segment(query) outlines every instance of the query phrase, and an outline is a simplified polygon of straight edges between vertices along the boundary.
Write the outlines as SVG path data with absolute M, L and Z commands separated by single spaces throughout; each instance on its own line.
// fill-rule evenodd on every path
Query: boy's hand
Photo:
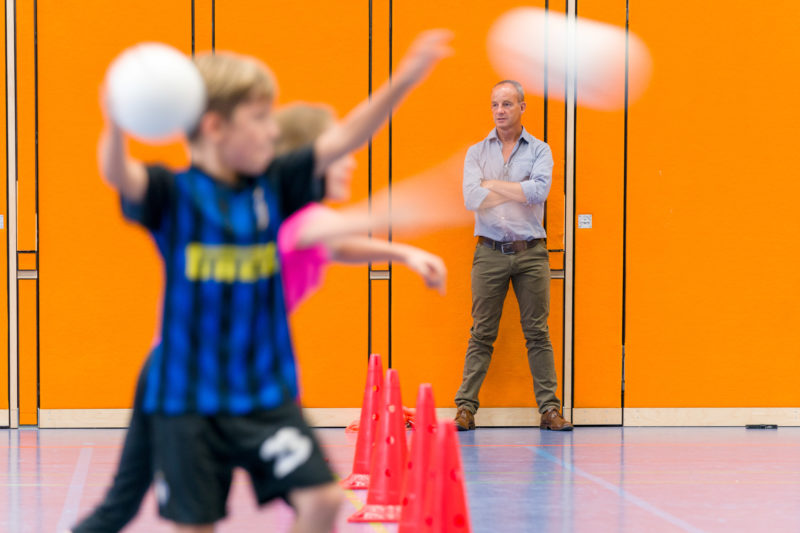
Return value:
M 443 260 L 439 257 L 419 249 L 411 249 L 406 252 L 405 263 L 410 269 L 416 272 L 422 277 L 429 288 L 438 289 L 441 295 L 445 295 L 446 285 L 447 270 Z
M 451 55 L 453 51 L 449 44 L 454 34 L 450 30 L 438 29 L 423 32 L 416 38 L 403 58 L 398 65 L 393 77 L 395 82 L 415 84 L 423 80 L 440 60 Z

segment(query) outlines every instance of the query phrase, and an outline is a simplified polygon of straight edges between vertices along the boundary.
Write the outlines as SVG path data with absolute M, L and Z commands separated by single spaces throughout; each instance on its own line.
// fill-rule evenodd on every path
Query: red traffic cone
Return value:
M 418 391 L 415 419 L 416 424 L 410 447 L 409 459 L 406 464 L 400 523 L 398 533 L 418 533 L 423 527 L 424 508 L 426 492 L 430 475 L 430 459 L 433 449 L 437 425 L 433 390 L 431 384 L 421 384 Z
M 472 533 L 469 516 L 459 447 L 454 424 L 449 420 L 438 423 L 430 474 L 431 488 L 426 499 L 424 516 L 418 531 L 429 533 Z
M 367 495 L 366 505 L 347 520 L 351 522 L 399 522 L 400 514 L 404 468 L 407 457 L 407 448 L 399 378 L 396 370 L 390 369 L 387 373 L 385 383 L 385 402 L 379 422 L 375 448 L 373 452 L 369 491 Z
M 346 489 L 366 489 L 369 485 L 369 476 L 371 465 L 371 461 L 375 440 L 379 414 L 383 400 L 383 369 L 380 354 L 372 354 L 369 359 L 367 377 L 362 405 L 352 473 L 346 478 L 340 481 L 340 485 Z

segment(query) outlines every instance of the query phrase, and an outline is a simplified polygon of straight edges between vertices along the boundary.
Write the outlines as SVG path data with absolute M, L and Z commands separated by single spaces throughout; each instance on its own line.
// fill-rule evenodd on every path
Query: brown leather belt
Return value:
M 495 241 L 486 237 L 479 236 L 477 241 L 481 244 L 494 250 L 498 250 L 507 255 L 514 254 L 536 246 L 542 239 L 535 239 L 524 241 L 525 240 L 505 242 Z

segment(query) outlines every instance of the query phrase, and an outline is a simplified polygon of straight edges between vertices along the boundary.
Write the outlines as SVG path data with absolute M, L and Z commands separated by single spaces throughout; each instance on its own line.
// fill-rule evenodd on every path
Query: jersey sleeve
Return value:
M 145 196 L 141 202 L 133 202 L 121 196 L 122 213 L 127 219 L 140 224 L 150 230 L 155 231 L 160 228 L 166 212 L 169 208 L 174 195 L 175 177 L 171 171 L 162 166 L 147 166 L 147 188 Z
M 325 180 L 314 176 L 314 157 L 313 146 L 310 145 L 306 147 L 277 158 L 267 172 L 279 199 L 282 218 L 287 218 L 310 202 L 319 202 L 325 195 Z

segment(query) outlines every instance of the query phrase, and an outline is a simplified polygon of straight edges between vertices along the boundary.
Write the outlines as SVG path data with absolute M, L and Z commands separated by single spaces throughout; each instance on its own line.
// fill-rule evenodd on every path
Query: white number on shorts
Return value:
M 311 439 L 303 434 L 296 428 L 288 427 L 280 430 L 273 436 L 263 442 L 259 455 L 264 462 L 274 460 L 274 474 L 276 478 L 280 479 L 285 477 L 310 458 L 313 447 Z
M 157 501 L 160 507 L 166 507 L 169 500 L 170 491 L 169 486 L 162 471 L 158 470 L 154 476 L 154 488 Z

